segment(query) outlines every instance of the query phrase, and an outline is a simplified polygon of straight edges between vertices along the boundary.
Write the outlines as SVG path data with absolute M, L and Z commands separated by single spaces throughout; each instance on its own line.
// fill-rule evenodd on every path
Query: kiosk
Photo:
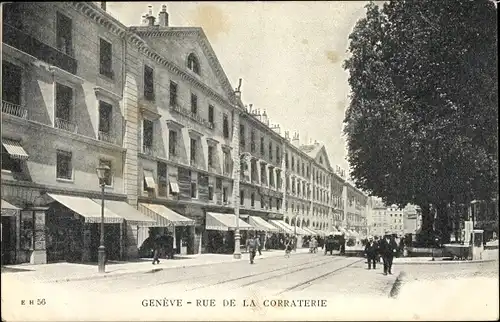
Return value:
M 483 238 L 484 230 L 474 229 L 471 233 L 471 241 L 470 245 L 471 245 L 472 260 L 481 260 L 484 249 Z

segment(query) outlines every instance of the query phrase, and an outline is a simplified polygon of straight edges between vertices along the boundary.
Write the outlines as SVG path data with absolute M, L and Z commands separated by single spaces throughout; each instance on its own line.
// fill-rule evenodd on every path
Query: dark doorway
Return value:
M 104 231 L 104 245 L 106 249 L 106 260 L 120 260 L 120 224 L 105 224 Z M 98 248 L 100 245 L 100 226 L 99 222 L 94 224 L 90 224 L 91 229 L 91 242 L 90 247 L 91 255 L 90 257 L 92 262 L 97 262 L 98 258 Z
M 16 243 L 15 236 L 15 216 L 1 216 L 2 230 L 1 250 L 2 258 L 2 264 L 14 264 L 15 260 L 15 247 Z

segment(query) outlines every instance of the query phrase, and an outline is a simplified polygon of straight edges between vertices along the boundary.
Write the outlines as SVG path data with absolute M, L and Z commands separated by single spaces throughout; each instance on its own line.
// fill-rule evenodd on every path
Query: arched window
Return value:
M 192 53 L 188 55 L 187 64 L 188 68 L 194 72 L 199 75 L 200 73 L 200 69 L 199 62 L 196 56 Z

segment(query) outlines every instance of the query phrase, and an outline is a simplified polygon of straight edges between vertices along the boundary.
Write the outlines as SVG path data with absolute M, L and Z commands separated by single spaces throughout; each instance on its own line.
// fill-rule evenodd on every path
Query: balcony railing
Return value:
M 59 118 L 55 118 L 55 127 L 69 132 L 76 133 L 77 133 L 78 128 L 76 124 L 67 120 Z
M 76 74 L 77 70 L 77 63 L 76 59 L 61 51 L 53 47 L 48 45 L 26 33 L 8 24 L 4 23 L 3 26 L 3 42 L 39 59 L 73 74 Z
M 4 113 L 18 117 L 26 119 L 27 117 L 27 109 L 24 109 L 22 106 L 11 103 L 6 101 L 2 101 L 2 113 Z
M 207 127 L 207 128 L 212 129 L 214 128 L 214 124 L 204 119 L 203 118 L 187 109 L 184 108 L 177 105 L 171 105 L 170 108 L 172 110 L 191 119 L 196 122 Z
M 116 144 L 117 142 L 116 138 L 109 133 L 110 132 L 99 131 L 98 134 L 98 138 L 100 141 L 104 141 L 112 144 Z
M 153 147 L 147 146 L 143 146 L 143 153 L 147 155 L 154 156 L 156 155 L 156 151 Z

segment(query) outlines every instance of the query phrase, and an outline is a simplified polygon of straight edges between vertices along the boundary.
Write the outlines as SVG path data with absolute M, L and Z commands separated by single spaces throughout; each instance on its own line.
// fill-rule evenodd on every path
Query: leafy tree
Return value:
M 444 242 L 449 235 L 448 204 L 468 203 L 474 199 L 489 199 L 498 194 L 497 169 L 498 165 L 497 134 L 498 115 L 496 10 L 494 4 L 487 0 L 471 1 L 467 0 L 447 1 L 422 0 L 418 1 L 389 1 L 381 9 L 372 2 L 367 7 L 367 16 L 358 21 L 350 36 L 349 50 L 352 55 L 344 62 L 344 68 L 349 70 L 349 83 L 351 87 L 351 99 L 344 122 L 348 145 L 348 159 L 353 170 L 351 174 L 359 188 L 381 197 L 388 204 L 396 203 L 402 207 L 408 203 L 420 204 L 423 214 L 423 230 L 432 231 L 433 219 L 430 204 L 438 213 L 436 225 L 443 234 Z

